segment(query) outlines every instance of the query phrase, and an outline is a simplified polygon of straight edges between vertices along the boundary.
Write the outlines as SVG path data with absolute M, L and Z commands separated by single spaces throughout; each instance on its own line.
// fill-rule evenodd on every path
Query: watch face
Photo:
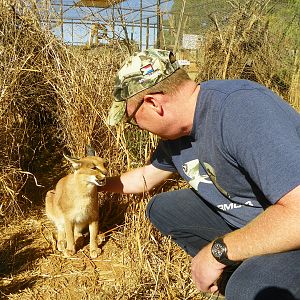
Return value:
M 212 252 L 215 257 L 220 258 L 224 255 L 225 252 L 226 254 L 226 248 L 224 247 L 225 246 L 219 243 L 215 243 L 212 248 Z

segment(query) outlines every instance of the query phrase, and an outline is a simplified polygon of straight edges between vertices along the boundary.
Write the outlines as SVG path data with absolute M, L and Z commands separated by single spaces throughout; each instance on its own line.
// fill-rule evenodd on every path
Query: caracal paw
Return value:
M 61 240 L 57 242 L 57 248 L 60 252 L 64 252 L 64 251 L 66 248 L 66 242 L 63 240 Z
M 90 252 L 90 257 L 93 259 L 97 258 L 99 254 L 100 255 L 102 251 L 102 250 L 98 248 L 96 249 L 91 249 Z
M 64 257 L 70 257 L 72 256 L 77 252 L 73 249 L 69 250 L 71 249 L 65 249 L 64 252 Z

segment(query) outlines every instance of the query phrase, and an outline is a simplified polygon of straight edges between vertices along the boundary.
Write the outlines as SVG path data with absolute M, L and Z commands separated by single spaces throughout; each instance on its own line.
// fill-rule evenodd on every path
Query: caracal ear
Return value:
M 64 157 L 70 162 L 75 170 L 79 169 L 81 167 L 81 163 L 79 159 L 71 157 L 63 153 Z
M 86 155 L 89 156 L 96 156 L 97 154 L 94 148 L 90 145 L 86 145 Z

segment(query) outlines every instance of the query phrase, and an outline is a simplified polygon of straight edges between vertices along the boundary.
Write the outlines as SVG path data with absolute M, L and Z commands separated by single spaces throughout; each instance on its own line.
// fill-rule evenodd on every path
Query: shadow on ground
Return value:
M 8 294 L 12 294 L 31 287 L 35 282 L 37 278 L 32 271 L 35 267 L 34 262 L 45 255 L 42 248 L 38 248 L 34 246 L 34 232 L 30 229 L 19 226 L 19 233 L 15 233 L 4 239 L 0 242 L 0 299 L 6 299 Z

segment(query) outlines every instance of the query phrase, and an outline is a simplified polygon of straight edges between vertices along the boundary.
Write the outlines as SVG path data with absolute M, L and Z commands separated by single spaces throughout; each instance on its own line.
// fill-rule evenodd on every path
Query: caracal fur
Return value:
M 58 231 L 57 244 L 58 250 L 63 252 L 66 257 L 72 256 L 76 253 L 75 246 L 76 239 L 80 236 L 83 229 L 88 227 L 90 235 L 90 258 L 96 258 L 99 252 L 97 240 L 99 216 L 99 210 L 97 186 L 101 186 L 105 185 L 105 177 L 107 173 L 105 166 L 105 160 L 97 156 L 88 156 L 81 159 L 72 158 L 68 156 L 64 155 L 67 160 L 71 163 L 75 171 L 59 180 L 56 186 L 55 190 L 51 190 L 47 192 L 45 202 L 46 210 L 46 214 L 50 220 L 54 223 Z

